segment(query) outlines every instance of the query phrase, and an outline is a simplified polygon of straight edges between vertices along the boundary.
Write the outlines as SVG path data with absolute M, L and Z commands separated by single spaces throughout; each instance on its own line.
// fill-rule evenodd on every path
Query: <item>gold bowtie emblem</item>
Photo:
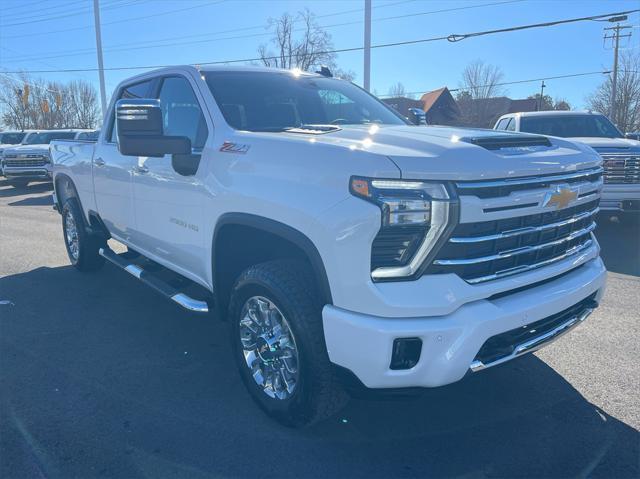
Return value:
M 548 194 L 544 206 L 555 206 L 558 210 L 566 207 L 578 197 L 578 193 L 568 188 L 564 188 L 560 187 L 553 193 Z

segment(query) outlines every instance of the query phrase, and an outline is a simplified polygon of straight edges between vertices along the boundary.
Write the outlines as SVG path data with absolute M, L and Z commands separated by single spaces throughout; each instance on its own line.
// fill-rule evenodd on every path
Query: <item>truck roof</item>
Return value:
M 122 81 L 118 86 L 134 82 L 139 79 L 143 79 L 152 76 L 156 76 L 163 73 L 175 72 L 176 70 L 189 71 L 194 73 L 211 72 L 258 72 L 279 74 L 286 73 L 292 73 L 293 70 L 259 66 L 235 65 L 206 65 L 202 66 L 182 65 L 175 65 L 177 66 L 166 67 L 150 71 L 130 77 Z M 318 73 L 303 71 L 299 71 L 299 75 L 321 77 L 323 76 Z
M 549 110 L 545 111 L 525 112 L 518 112 L 510 113 L 502 115 L 502 117 L 515 116 L 525 117 L 542 116 L 559 116 L 574 115 L 572 116 L 581 115 L 599 115 L 601 113 L 584 110 Z

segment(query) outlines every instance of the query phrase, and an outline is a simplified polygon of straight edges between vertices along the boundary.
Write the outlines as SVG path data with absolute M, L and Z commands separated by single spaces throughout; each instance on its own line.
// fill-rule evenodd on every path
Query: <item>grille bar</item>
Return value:
M 593 240 L 589 239 L 583 243 L 569 249 L 560 255 L 534 264 L 521 266 L 514 268 L 497 272 L 489 275 L 468 279 L 466 281 L 471 284 L 476 284 L 488 281 L 499 279 L 513 275 L 533 270 L 561 261 L 590 248 L 593 244 Z
M 636 154 L 605 154 L 600 155 L 603 157 L 604 173 L 603 177 L 606 184 L 640 184 L 640 155 Z
M 46 159 L 41 158 L 39 159 L 5 159 L 4 164 L 7 167 L 44 167 L 47 163 Z
M 525 234 L 542 232 L 556 228 L 570 225 L 593 216 L 599 212 L 599 207 L 592 210 L 585 212 L 562 221 L 547 224 L 537 227 L 526 227 L 491 235 L 471 237 L 453 237 L 449 239 L 450 242 L 455 243 L 475 243 L 503 239 L 513 237 Z
M 537 251 L 562 244 L 578 238 L 587 234 L 594 230 L 597 225 L 593 221 L 589 226 L 557 240 L 533 246 L 528 246 L 498 253 L 493 255 L 475 258 L 451 259 L 439 259 L 433 262 L 438 265 L 454 266 L 474 264 L 498 260 L 511 257 L 517 255 L 529 253 Z

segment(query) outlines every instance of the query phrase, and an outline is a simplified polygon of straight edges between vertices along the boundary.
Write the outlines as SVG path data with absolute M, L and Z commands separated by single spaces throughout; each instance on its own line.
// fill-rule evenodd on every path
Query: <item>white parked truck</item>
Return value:
M 605 115 L 587 111 L 541 111 L 535 112 L 515 113 L 504 115 L 498 119 L 494 129 L 518 132 L 524 132 L 566 138 L 586 144 L 598 152 L 603 157 L 604 176 L 604 184 L 600 206 L 602 210 L 615 213 L 640 213 L 640 141 L 625 137 Z
M 14 130 L 12 131 L 4 131 L 0 132 L 0 176 L 3 176 L 3 163 L 2 159 L 4 150 L 18 145 L 23 144 L 28 141 L 29 137 L 36 133 L 35 131 L 31 130 Z
M 10 184 L 16 187 L 26 187 L 30 181 L 49 180 L 53 177 L 49 152 L 49 143 L 56 139 L 83 139 L 88 140 L 96 135 L 94 130 L 78 129 L 70 129 L 68 130 L 43 130 L 32 132 L 26 137 L 20 145 L 6 148 L 2 153 L 2 165 L 3 173 Z
M 80 271 L 97 270 L 106 259 L 186 309 L 204 313 L 213 308 L 229 322 L 230 339 L 240 374 L 253 398 L 270 414 L 286 424 L 306 424 L 332 414 L 344 403 L 346 389 L 388 390 L 442 386 L 538 349 L 582 322 L 598 304 L 604 291 L 606 273 L 593 232 L 602 183 L 601 159 L 591 148 L 566 140 L 485 130 L 414 126 L 361 88 L 330 76 L 262 68 L 197 68 L 185 66 L 154 71 L 126 80 L 117 88 L 97 144 L 52 141 L 55 204 L 62 216 L 63 236 L 71 263 Z M 116 254 L 106 240 L 114 238 L 132 251 Z

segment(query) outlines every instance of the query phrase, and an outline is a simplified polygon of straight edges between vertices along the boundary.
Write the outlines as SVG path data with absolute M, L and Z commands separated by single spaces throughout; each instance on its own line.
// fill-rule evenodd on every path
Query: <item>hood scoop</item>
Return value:
M 495 135 L 489 136 L 462 138 L 459 140 L 479 146 L 488 150 L 515 149 L 520 149 L 534 147 L 552 147 L 551 143 L 548 138 L 543 136 Z

